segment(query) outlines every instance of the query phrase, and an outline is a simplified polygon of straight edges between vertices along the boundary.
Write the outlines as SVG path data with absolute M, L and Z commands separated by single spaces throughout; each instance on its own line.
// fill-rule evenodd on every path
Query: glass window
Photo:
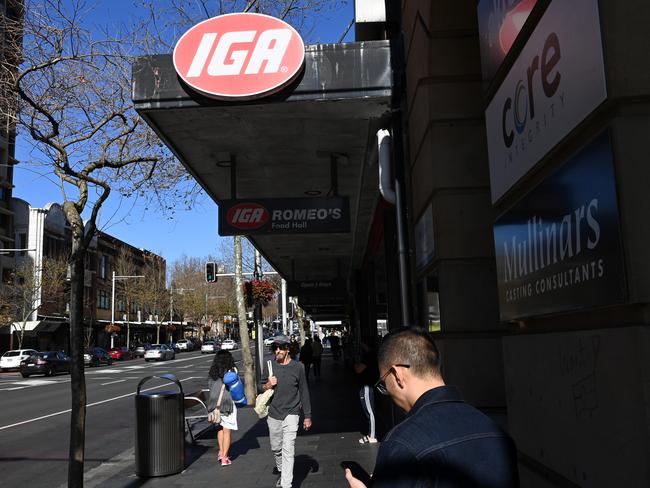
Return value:
M 109 272 L 109 256 L 107 255 L 102 255 L 100 259 L 100 267 L 99 272 L 100 274 L 100 278 L 105 280 L 108 278 Z
M 109 295 L 107 291 L 105 290 L 99 290 L 98 295 L 98 308 L 103 309 L 109 309 L 110 307 Z

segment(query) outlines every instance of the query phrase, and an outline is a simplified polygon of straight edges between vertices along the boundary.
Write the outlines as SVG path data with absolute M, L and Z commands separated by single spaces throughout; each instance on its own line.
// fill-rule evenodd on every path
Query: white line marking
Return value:
M 3 430 L 44 419 L 60 415 L 71 412 L 71 408 L 66 410 L 62 411 L 27 420 L 12 424 L 0 427 L 0 431 Z M 137 392 L 132 392 L 127 394 L 108 399 L 90 404 L 87 404 L 87 408 L 105 403 L 124 398 L 135 395 Z M 141 392 L 148 391 L 160 388 L 166 387 L 170 384 L 165 382 L 165 384 L 150 388 L 141 390 Z M 195 377 L 189 377 L 178 381 L 182 382 L 197 378 Z
M 111 381 L 109 382 L 100 384 L 100 386 L 103 386 L 118 383 L 127 381 L 125 380 L 127 379 L 123 379 L 119 380 Z

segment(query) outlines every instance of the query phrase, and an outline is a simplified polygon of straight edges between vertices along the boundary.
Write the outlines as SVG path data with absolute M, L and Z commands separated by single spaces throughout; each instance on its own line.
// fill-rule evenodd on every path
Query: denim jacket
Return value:
M 443 386 L 429 390 L 420 397 L 404 420 L 390 431 L 382 443 L 379 450 L 372 484 L 373 488 L 431 487 L 440 488 L 478 487 L 501 488 L 510 488 L 518 486 L 516 451 L 512 440 L 488 417 L 476 409 L 463 402 L 455 387 Z

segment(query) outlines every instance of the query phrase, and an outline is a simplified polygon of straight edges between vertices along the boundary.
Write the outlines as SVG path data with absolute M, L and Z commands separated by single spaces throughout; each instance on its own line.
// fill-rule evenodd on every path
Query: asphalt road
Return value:
M 67 476 L 71 393 L 70 375 L 66 373 L 51 377 L 35 376 L 25 379 L 18 373 L 0 373 L 0 485 L 7 487 L 58 487 L 66 484 Z M 199 351 L 176 354 L 176 359 L 162 362 L 148 363 L 141 359 L 119 362 L 97 368 L 86 369 L 87 405 L 85 458 L 85 471 L 91 470 L 134 447 L 135 416 L 134 397 L 138 383 L 143 377 L 163 373 L 174 373 L 180 381 L 186 394 L 206 387 L 208 371 L 214 355 L 201 355 Z M 169 388 L 171 383 L 153 379 L 143 384 L 143 389 Z M 236 361 L 240 367 L 241 351 L 232 351 Z

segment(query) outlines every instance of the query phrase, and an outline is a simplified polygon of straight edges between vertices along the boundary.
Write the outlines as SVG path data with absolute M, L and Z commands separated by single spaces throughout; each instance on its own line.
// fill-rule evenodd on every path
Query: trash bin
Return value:
M 141 477 L 164 476 L 179 473 L 184 469 L 185 461 L 184 416 L 184 403 L 182 386 L 174 374 L 167 373 L 145 377 L 139 382 L 135 399 L 136 417 L 135 457 L 136 469 L 136 474 Z M 179 391 L 173 391 L 157 389 L 141 392 L 142 385 L 153 377 L 168 380 L 176 384 Z

